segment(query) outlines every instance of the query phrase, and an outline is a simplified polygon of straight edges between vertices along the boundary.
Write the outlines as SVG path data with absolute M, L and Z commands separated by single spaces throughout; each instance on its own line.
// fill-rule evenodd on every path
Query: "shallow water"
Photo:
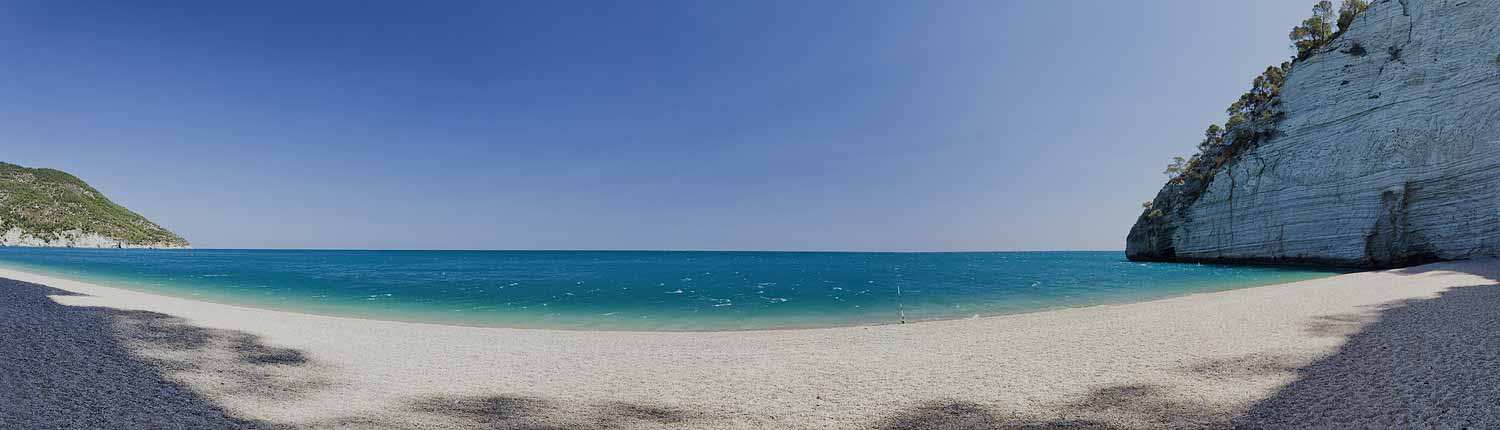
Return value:
M 1068 307 L 1141 301 L 1190 293 L 1216 291 L 1325 277 L 1339 272 L 1312 269 L 1128 262 L 1120 252 L 865 253 L 785 252 L 498 251 L 165 250 L 102 250 L 0 247 L 0 266 L 130 289 L 224 303 L 319 314 L 465 325 L 541 328 L 628 330 L 727 330 L 848 326 L 987 316 Z

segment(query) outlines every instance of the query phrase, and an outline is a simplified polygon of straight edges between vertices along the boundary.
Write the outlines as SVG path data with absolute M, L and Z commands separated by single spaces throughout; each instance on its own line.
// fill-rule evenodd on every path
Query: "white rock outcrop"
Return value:
M 1500 254 L 1500 2 L 1480 0 L 1377 0 L 1342 36 L 1311 57 L 1294 65 L 1282 93 L 1282 116 L 1273 135 L 1226 163 L 1195 198 L 1183 199 L 1164 216 L 1143 214 L 1127 240 L 1127 253 L 1132 259 L 1150 260 L 1336 264 L 1366 267 L 1390 267 L 1426 261 Z M 1170 183 L 1161 193 L 1175 193 Z
M 99 248 L 161 249 L 187 249 L 191 247 L 168 243 L 146 244 L 129 243 L 95 233 L 76 230 L 70 230 L 59 232 L 47 240 L 27 232 L 18 227 L 11 227 L 0 236 L 0 246 L 33 247 Z

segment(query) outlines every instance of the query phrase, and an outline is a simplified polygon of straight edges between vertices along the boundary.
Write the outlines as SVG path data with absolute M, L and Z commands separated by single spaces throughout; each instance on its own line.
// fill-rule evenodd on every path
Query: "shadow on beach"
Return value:
M 416 399 L 391 407 L 392 414 L 377 416 L 352 416 L 298 424 L 285 429 L 329 429 L 352 430 L 417 429 L 552 430 L 577 430 L 715 428 L 707 414 L 673 407 L 627 402 L 562 402 L 533 397 L 509 395 L 484 395 L 480 396 L 435 396 Z
M 290 424 L 236 418 L 222 406 L 224 399 L 254 399 L 288 403 L 335 386 L 315 371 L 320 365 L 301 351 L 271 346 L 245 332 L 196 327 L 177 317 L 152 312 L 57 304 L 49 296 L 77 295 L 47 286 L 0 279 L 0 428 L 322 429 L 448 428 L 517 429 L 712 428 L 737 421 L 713 412 L 660 405 L 617 402 L 581 402 L 508 395 L 419 397 L 391 406 L 383 414 Z M 1217 379 L 1226 384 L 1274 375 L 1294 375 L 1293 381 L 1253 404 L 1212 404 L 1176 386 L 1142 383 L 1100 387 L 1077 400 L 1034 411 L 1010 411 L 959 399 L 935 399 L 893 412 L 868 426 L 879 430 L 972 429 L 1134 429 L 1475 428 L 1500 428 L 1500 282 L 1451 288 L 1434 297 L 1388 303 L 1357 314 L 1326 315 L 1304 321 L 1305 335 L 1342 338 L 1344 342 L 1334 353 L 1312 360 L 1267 354 L 1196 363 L 1181 368 L 1183 374 Z M 1413 276 L 1436 270 L 1453 270 L 1497 280 L 1498 263 L 1429 266 L 1396 272 Z
M 1295 428 L 1500 428 L 1500 282 L 1447 289 L 1436 298 L 1414 299 L 1386 304 L 1366 315 L 1334 315 L 1308 324 L 1310 333 L 1328 335 L 1349 334 L 1344 345 L 1335 353 L 1297 370 L 1298 379 L 1250 408 L 1236 423 L 1242 428 L 1288 429 Z M 1464 271 L 1493 281 L 1499 279 L 1494 262 L 1461 266 L 1477 269 Z M 1401 270 L 1405 274 L 1419 274 L 1434 270 L 1463 270 L 1446 264 Z
M 949 400 L 929 402 L 894 414 L 875 427 L 885 430 L 956 429 L 1214 429 L 1500 428 L 1500 282 L 1449 288 L 1436 297 L 1404 300 L 1385 304 L 1366 313 L 1322 316 L 1306 322 L 1307 335 L 1345 337 L 1345 343 L 1330 355 L 1299 366 L 1286 357 L 1258 356 L 1189 366 L 1185 371 L 1222 378 L 1251 377 L 1261 374 L 1294 372 L 1296 380 L 1253 404 L 1232 408 L 1182 401 L 1192 395 L 1173 391 L 1169 386 L 1127 385 L 1099 388 L 1077 402 L 1054 406 L 1039 419 L 967 402 Z M 1438 270 L 1451 270 L 1500 281 L 1500 263 L 1442 264 L 1400 270 L 1399 274 L 1416 275 Z
M 1229 418 L 1228 413 L 1205 406 L 1168 397 L 1166 387 L 1148 384 L 1113 386 L 1094 390 L 1083 399 L 1054 407 L 1054 418 L 1036 418 L 1034 413 L 1006 413 L 971 402 L 952 400 L 930 402 L 901 412 L 884 420 L 874 427 L 879 430 L 978 430 L 1001 429 L 1030 430 L 1114 430 L 1157 428 L 1222 428 Z
M 393 406 L 394 415 L 349 417 L 292 424 L 237 418 L 218 403 L 230 398 L 290 403 L 335 386 L 310 370 L 319 366 L 299 350 L 267 346 L 256 336 L 243 332 L 197 327 L 180 318 L 154 312 L 58 304 L 49 296 L 79 296 L 72 292 L 36 284 L 0 279 L 0 429 L 379 429 L 432 428 L 485 429 L 588 429 L 701 427 L 705 414 L 663 406 L 622 402 L 590 403 L 562 402 L 521 396 L 428 397 Z
M 78 294 L 40 285 L 0 279 L 0 388 L 0 428 L 13 429 L 250 429 L 273 428 L 268 423 L 238 418 L 168 375 L 196 372 L 212 373 L 226 392 L 270 396 L 305 390 L 308 386 L 287 386 L 277 369 L 306 365 L 309 360 L 298 351 L 266 346 L 251 334 L 194 327 L 175 317 L 152 312 L 60 305 L 48 297 Z

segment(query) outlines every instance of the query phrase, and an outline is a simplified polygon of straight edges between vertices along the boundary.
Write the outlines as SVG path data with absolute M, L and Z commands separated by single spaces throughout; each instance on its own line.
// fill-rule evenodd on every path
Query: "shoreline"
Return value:
M 324 314 L 281 309 L 275 309 L 146 291 L 26 271 L 0 265 L 0 280 L 13 280 L 50 286 L 54 283 L 85 286 L 89 289 L 113 290 L 154 297 L 160 299 L 179 300 L 250 311 L 320 318 L 417 325 L 421 326 L 562 332 L 651 334 L 656 333 L 740 333 L 872 328 L 878 327 L 916 325 L 1013 317 L 1049 312 L 1142 304 L 1200 295 L 1207 295 L 1240 290 L 1281 286 L 1287 283 L 1242 287 L 1233 287 L 1223 290 L 1192 292 L 1138 301 L 1057 307 L 990 315 L 977 315 L 970 317 L 832 326 L 765 328 L 733 329 L 675 330 L 604 329 L 582 328 L 536 327 L 523 327 L 475 325 L 361 317 L 357 316 Z M 1292 283 L 1312 281 L 1350 274 L 1346 273 Z M 62 288 L 76 293 L 81 291 Z
M 194 301 L 208 304 L 253 310 L 316 317 L 454 327 L 555 331 L 566 332 L 633 333 L 735 333 L 769 331 L 793 331 L 892 326 L 937 323 L 1008 317 L 1058 311 L 1147 303 L 1177 298 L 1239 290 L 1269 287 L 1286 284 L 1280 283 L 1244 287 L 1238 286 L 1210 290 L 1168 294 L 1142 300 L 1124 299 L 1118 302 L 1109 302 L 1083 305 L 1046 307 L 1021 311 L 953 318 L 940 318 L 899 322 L 894 319 L 888 322 L 822 326 L 725 329 L 624 329 L 508 326 L 504 325 L 466 324 L 459 322 L 440 322 L 395 318 L 382 318 L 378 316 L 329 313 L 276 308 L 237 303 L 232 300 L 218 300 L 211 298 L 194 297 L 111 285 L 105 282 L 71 279 L 63 276 L 36 272 L 7 266 L 0 262 L 0 279 L 10 279 L 43 284 L 50 282 L 63 282 L 86 285 L 92 287 L 118 290 L 170 299 Z M 1330 272 L 1329 276 L 1287 283 L 1302 282 L 1364 272 L 1359 270 L 1339 273 Z M 784 252 L 780 251 L 745 251 L 750 252 Z
M 60 408 L 59 403 L 164 401 L 189 416 L 221 416 L 228 428 L 973 428 L 1062 425 L 1087 428 L 1213 428 L 1248 422 L 1272 428 L 1277 417 L 1342 420 L 1327 425 L 1367 425 L 1359 413 L 1299 415 L 1297 408 L 1328 407 L 1311 401 L 1281 401 L 1313 394 L 1349 397 L 1370 386 L 1300 388 L 1332 360 L 1347 361 L 1350 348 L 1370 337 L 1403 341 L 1453 325 L 1450 316 L 1485 324 L 1493 319 L 1448 310 L 1391 326 L 1385 322 L 1419 306 L 1500 308 L 1500 297 L 1451 301 L 1456 293 L 1488 292 L 1500 275 L 1500 259 L 1437 263 L 1400 270 L 1354 273 L 1292 283 L 1184 295 L 1155 300 L 963 319 L 866 326 L 702 332 L 608 331 L 475 327 L 316 315 L 203 302 L 0 269 L 0 290 L 0 323 L 21 328 L 0 335 L 0 372 L 60 393 L 44 405 L 0 397 L 0 411 L 11 401 L 24 402 L 13 410 Z M 145 387 L 180 386 L 180 390 L 111 398 L 79 387 L 145 378 L 159 380 Z M 99 420 L 125 426 L 163 417 L 161 408 L 136 411 L 101 406 Z M 72 365 L 77 349 L 96 347 L 115 364 Z M 56 321 L 71 317 L 95 322 L 99 329 L 75 333 Z M 1341 370 L 1327 381 L 1360 380 L 1358 372 L 1382 372 L 1365 366 Z M 16 424 L 0 413 L 0 425 L 56 427 L 69 417 Z M 1490 376 L 1479 376 L 1467 384 L 1491 384 Z M 1465 383 L 1448 381 L 1446 391 Z M 1346 401 L 1374 401 L 1362 395 Z

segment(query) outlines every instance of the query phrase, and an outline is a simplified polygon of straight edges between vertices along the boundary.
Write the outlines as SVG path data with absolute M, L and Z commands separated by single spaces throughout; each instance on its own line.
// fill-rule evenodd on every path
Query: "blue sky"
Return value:
M 1309 11 L 1312 1 L 940 1 L 570 2 L 76 2 L 0 1 L 0 160 L 73 172 L 125 205 L 184 235 L 199 247 L 469 249 L 1012 250 L 1121 249 L 1130 224 L 1166 178 L 1159 172 L 1172 155 L 1184 155 L 1260 70 L 1290 57 L 1285 34 Z

